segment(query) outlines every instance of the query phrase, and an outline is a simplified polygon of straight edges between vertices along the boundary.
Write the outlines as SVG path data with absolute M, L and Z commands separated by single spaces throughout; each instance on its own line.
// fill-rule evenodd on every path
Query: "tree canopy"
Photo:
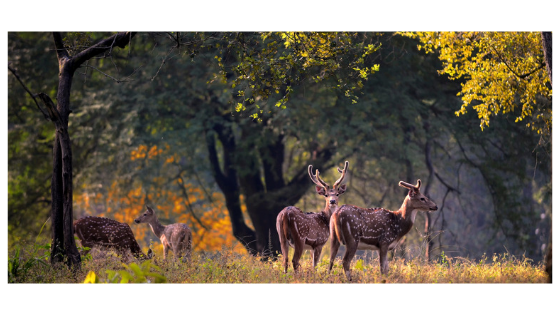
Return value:
M 463 101 L 461 108 L 456 111 L 456 115 L 465 114 L 470 106 L 479 114 L 481 130 L 489 126 L 491 117 L 501 113 L 515 112 L 517 122 L 522 121 L 533 130 L 546 136 L 550 136 L 552 125 L 552 88 L 547 71 L 540 32 L 409 32 L 404 35 L 421 40 L 418 49 L 431 53 L 437 52 L 444 68 L 437 72 L 448 75 L 451 80 L 462 79 L 460 95 Z

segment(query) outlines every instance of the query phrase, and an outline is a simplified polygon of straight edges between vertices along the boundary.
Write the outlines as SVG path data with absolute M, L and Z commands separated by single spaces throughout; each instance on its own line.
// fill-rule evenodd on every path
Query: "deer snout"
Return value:
M 336 204 L 336 200 L 332 199 L 329 201 L 331 205 Z
M 135 219 L 134 221 L 137 225 L 138 224 L 140 223 L 139 219 Z
M 432 211 L 437 211 L 438 209 L 438 207 L 436 206 L 432 207 L 430 207 L 429 210 Z

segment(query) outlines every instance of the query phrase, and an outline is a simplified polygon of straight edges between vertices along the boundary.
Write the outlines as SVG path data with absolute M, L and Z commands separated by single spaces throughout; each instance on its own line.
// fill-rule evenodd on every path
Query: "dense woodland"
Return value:
M 486 255 L 506 253 L 542 262 L 551 236 L 552 196 L 551 118 L 552 95 L 539 34 L 522 33 L 520 38 L 503 39 L 500 50 L 487 53 L 482 59 L 509 66 L 503 79 L 490 78 L 476 94 L 493 94 L 492 87 L 508 83 L 513 91 L 509 108 L 505 99 L 493 103 L 481 98 L 464 98 L 474 73 L 453 74 L 441 56 L 446 46 L 426 47 L 423 36 L 397 33 L 168 33 L 131 33 L 121 47 L 112 46 L 82 62 L 73 75 L 69 101 L 68 132 L 72 151 L 73 219 L 89 215 L 109 217 L 130 224 L 142 248 L 157 247 L 160 243 L 146 225 L 133 225 L 133 221 L 148 205 L 157 209 L 162 223 L 186 222 L 193 231 L 194 251 L 218 251 L 224 247 L 255 255 L 275 255 L 280 249 L 275 223 L 276 215 L 286 206 L 295 205 L 306 211 L 320 211 L 324 205 L 306 171 L 311 163 L 328 183 L 339 177 L 336 168 L 349 161 L 347 188 L 339 203 L 398 210 L 406 193 L 398 184 L 400 180 L 412 183 L 421 178 L 424 191 L 440 208 L 429 216 L 419 215 L 403 245 L 392 254 L 396 257 L 437 259 L 441 256 L 479 258 Z M 46 93 L 56 104 L 60 69 L 52 33 L 8 33 L 8 141 L 8 253 L 19 244 L 38 242 L 51 243 L 53 148 L 56 139 L 55 126 L 41 110 L 42 101 L 35 101 L 29 94 Z M 61 42 L 71 57 L 115 33 L 62 33 Z M 461 56 L 468 59 L 486 48 L 480 44 Z M 457 34 L 455 38 L 481 43 L 484 39 Z M 529 60 L 537 65 L 534 70 L 522 62 Z

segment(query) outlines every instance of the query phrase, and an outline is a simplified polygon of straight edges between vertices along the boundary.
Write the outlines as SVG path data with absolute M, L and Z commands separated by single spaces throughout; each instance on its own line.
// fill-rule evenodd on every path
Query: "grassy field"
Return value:
M 190 262 L 178 263 L 171 260 L 164 262 L 160 256 L 147 261 L 137 261 L 131 258 L 124 262 L 112 252 L 101 252 L 94 248 L 89 256 L 83 256 L 82 268 L 75 273 L 64 267 L 55 269 L 47 262 L 48 246 L 30 246 L 8 254 L 8 283 L 80 283 L 89 282 L 108 283 L 133 282 L 150 283 L 160 282 L 173 283 L 348 283 L 344 275 L 340 259 L 336 260 L 332 272 L 328 274 L 328 257 L 324 254 L 316 270 L 312 269 L 308 253 L 303 257 L 301 270 L 295 274 L 291 266 L 285 275 L 280 261 L 263 262 L 259 258 L 238 254 L 225 248 L 221 251 L 212 253 L 195 252 Z M 395 258 L 389 261 L 390 270 L 387 275 L 380 275 L 378 259 L 370 259 L 366 262 L 362 259 L 354 259 L 352 265 L 353 283 L 547 283 L 547 275 L 541 262 L 533 262 L 528 259 L 515 257 L 507 254 L 502 254 L 477 260 L 456 257 L 452 258 L 443 255 L 433 262 L 427 262 L 419 257 L 409 260 Z

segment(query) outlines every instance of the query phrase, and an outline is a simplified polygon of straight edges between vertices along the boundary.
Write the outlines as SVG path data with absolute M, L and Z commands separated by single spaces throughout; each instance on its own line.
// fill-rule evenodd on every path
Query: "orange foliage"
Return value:
M 89 193 L 87 187 L 76 188 L 74 197 L 76 213 L 81 213 L 76 218 L 88 215 L 111 217 L 116 220 L 130 225 L 138 242 L 145 252 L 152 241 L 152 248 L 157 255 L 161 255 L 162 249 L 159 241 L 147 225 L 136 225 L 133 220 L 145 211 L 145 205 L 155 206 L 161 224 L 180 223 L 186 223 L 191 229 L 193 233 L 193 250 L 216 251 L 221 250 L 223 246 L 230 248 L 239 253 L 246 253 L 244 246 L 237 241 L 233 235 L 230 220 L 223 195 L 219 192 L 208 191 L 209 197 L 202 187 L 187 183 L 180 178 L 168 189 L 162 188 L 169 179 L 162 177 L 154 177 L 151 184 L 144 188 L 140 182 L 132 183 L 118 178 L 114 179 L 110 187 L 103 192 Z M 142 159 L 146 158 L 151 159 L 157 156 L 163 157 L 166 165 L 170 165 L 180 160 L 180 156 L 170 150 L 169 145 L 164 145 L 165 150 L 154 146 L 150 148 L 142 144 L 135 150 L 131 150 L 130 160 Z M 185 197 L 182 189 L 176 189 L 179 185 L 183 186 L 187 196 Z M 242 201 L 242 211 L 247 211 Z M 202 224 L 193 216 L 193 211 Z
M 149 159 L 150 159 L 162 154 L 164 151 L 162 148 L 158 149 L 157 145 L 152 146 L 148 151 L 148 149 L 146 145 L 140 145 L 137 150 L 132 150 L 131 153 L 131 160 L 141 159 L 146 158 L 146 154 Z M 165 145 L 167 151 L 169 150 L 169 146 Z

